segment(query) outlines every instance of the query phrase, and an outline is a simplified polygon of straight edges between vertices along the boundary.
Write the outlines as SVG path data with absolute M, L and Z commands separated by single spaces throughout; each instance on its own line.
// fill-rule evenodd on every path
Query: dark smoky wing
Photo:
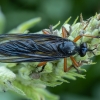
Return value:
M 60 39 L 62 38 L 57 36 L 44 34 L 38 34 L 30 33 L 28 34 L 8 34 L 0 35 L 0 43 L 3 42 L 9 41 L 12 40 L 17 40 L 21 39 L 22 40 L 27 39 L 31 39 L 39 41 L 40 39 L 40 41 L 43 40 L 41 41 L 46 40 L 44 41 L 49 40 L 53 40 L 57 39 L 55 40 Z
M 60 57 L 56 57 L 44 56 L 44 57 L 39 55 L 38 54 L 36 58 L 36 55 L 32 56 L 34 57 L 3 57 L 5 56 L 1 57 L 0 58 L 0 62 L 11 63 L 24 62 L 38 62 L 49 61 L 58 60 L 59 58 Z
M 21 35 L 10 34 L 6 35 L 0 35 L 0 62 L 36 62 L 49 61 L 56 60 L 60 58 L 62 58 L 62 57 L 59 52 L 57 48 L 59 43 L 60 43 L 65 39 L 63 39 L 60 37 L 51 35 L 37 34 L 23 34 Z

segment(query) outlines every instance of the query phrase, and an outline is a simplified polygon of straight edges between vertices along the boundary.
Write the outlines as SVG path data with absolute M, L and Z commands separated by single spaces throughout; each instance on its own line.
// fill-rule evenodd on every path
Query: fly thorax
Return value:
M 75 43 L 72 41 L 68 40 L 66 41 L 65 41 L 60 44 L 59 45 L 59 50 L 62 54 L 68 56 L 66 57 L 73 55 L 77 53 L 77 47 Z

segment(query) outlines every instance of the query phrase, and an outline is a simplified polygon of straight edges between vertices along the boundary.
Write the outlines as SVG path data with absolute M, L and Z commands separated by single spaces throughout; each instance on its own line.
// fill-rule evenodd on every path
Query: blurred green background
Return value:
M 88 17 L 94 16 L 96 12 L 100 13 L 100 0 L 0 0 L 0 3 L 1 9 L 5 16 L 6 20 L 6 24 L 4 32 L 5 33 L 16 27 L 23 22 L 24 22 L 32 18 L 39 17 L 43 18 L 42 19 L 42 21 L 34 27 L 30 29 L 30 32 L 35 32 L 45 28 L 48 28 L 50 24 L 51 25 L 55 25 L 58 21 L 61 21 L 61 23 L 65 23 L 64 22 L 68 17 L 72 16 L 72 18 L 70 22 L 71 25 L 72 23 L 76 17 L 82 13 L 84 18 L 85 19 L 90 18 Z M 61 98 L 61 100 L 100 100 L 100 61 L 100 56 L 93 58 L 94 62 L 97 62 L 96 65 L 88 66 L 84 66 L 87 70 L 87 72 L 82 74 L 86 74 L 86 79 L 82 79 L 78 78 L 77 79 L 76 81 L 71 81 L 71 79 L 69 84 L 65 83 L 62 84 L 62 85 L 52 88 L 48 87 L 49 91 L 60 96 Z M 25 100 L 25 98 L 15 93 L 9 92 L 5 92 L 7 93 L 0 93 L 0 100 Z

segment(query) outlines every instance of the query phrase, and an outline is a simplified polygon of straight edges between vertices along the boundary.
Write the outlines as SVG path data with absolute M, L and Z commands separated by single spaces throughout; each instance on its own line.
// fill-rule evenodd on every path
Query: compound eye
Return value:
M 85 56 L 88 49 L 87 48 L 87 44 L 86 43 L 82 43 L 80 46 L 80 52 L 79 53 L 81 57 L 84 57 Z
M 82 48 L 87 48 L 87 44 L 85 43 L 83 43 L 79 46 Z
M 80 53 L 82 53 L 82 57 L 86 55 L 87 49 L 88 48 L 82 48 L 82 52 Z

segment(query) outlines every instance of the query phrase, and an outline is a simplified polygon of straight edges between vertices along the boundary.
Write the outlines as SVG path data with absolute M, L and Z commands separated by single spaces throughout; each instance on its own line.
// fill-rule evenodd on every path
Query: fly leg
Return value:
M 37 67 L 41 67 L 43 68 L 39 71 L 37 72 L 42 72 L 43 71 L 45 67 L 47 62 L 40 62 L 37 66 Z
M 68 71 L 67 64 L 67 58 L 64 58 L 64 72 L 67 72 Z
M 73 42 L 77 42 L 80 38 L 84 36 L 87 37 L 96 38 L 100 38 L 100 36 L 95 36 L 82 34 L 78 36 L 73 40 Z
M 88 65 L 88 61 L 83 60 L 78 62 L 76 62 L 76 60 L 72 57 L 70 57 L 73 63 L 68 69 L 68 72 L 73 66 L 77 71 L 79 74 L 80 72 L 78 69 L 79 66 L 83 65 L 83 63 L 87 63 Z
M 42 72 L 43 71 L 45 67 L 47 62 L 41 62 L 36 66 L 38 67 L 42 67 L 42 69 L 38 72 Z
M 86 35 L 84 33 L 85 28 L 86 29 L 89 24 L 88 22 L 85 27 L 84 26 L 82 33 L 81 31 L 80 35 L 79 35 L 72 41 L 75 42 L 76 42 L 84 36 L 86 37 L 95 38 L 100 38 L 100 36 L 98 36 Z
M 78 64 L 76 60 L 75 61 L 74 57 L 70 56 L 70 58 L 73 63 L 68 69 L 67 67 L 67 71 L 69 71 L 73 66 L 77 71 L 79 73 L 81 72 L 79 71 L 78 68 L 80 65 L 81 64 Z M 65 67 L 64 65 L 64 69 L 65 71 Z M 64 57 L 64 59 L 65 59 L 65 58 Z M 65 66 L 65 63 L 64 64 Z
M 70 33 L 66 30 L 64 26 L 62 26 L 62 37 L 64 38 L 69 37 Z
M 79 67 L 79 65 L 75 59 L 74 57 L 70 56 L 70 58 L 73 63 L 76 67 Z
M 70 56 L 70 58 L 73 63 L 74 64 L 67 69 L 70 70 L 73 66 L 77 71 L 79 74 L 79 71 L 77 67 L 81 66 L 80 65 L 75 59 L 74 57 Z
M 68 72 L 71 68 L 75 68 L 78 73 L 80 73 L 80 72 L 77 67 L 73 64 L 68 68 Z

